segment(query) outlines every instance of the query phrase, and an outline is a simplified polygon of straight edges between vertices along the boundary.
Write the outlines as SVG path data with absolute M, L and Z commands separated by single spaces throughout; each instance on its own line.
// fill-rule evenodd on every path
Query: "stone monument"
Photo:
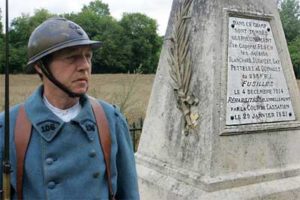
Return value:
M 241 199 L 300 199 L 300 97 L 275 0 L 174 0 L 156 77 L 154 83 L 138 151 L 136 156 L 141 199 L 205 199 L 226 199 L 230 200 Z

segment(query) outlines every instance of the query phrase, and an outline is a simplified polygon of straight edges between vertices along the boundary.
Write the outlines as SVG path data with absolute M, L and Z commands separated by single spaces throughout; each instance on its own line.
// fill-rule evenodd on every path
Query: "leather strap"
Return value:
M 18 199 L 23 199 L 23 183 L 24 161 L 31 135 L 32 125 L 28 119 L 25 110 L 23 103 L 20 107 L 16 122 L 15 129 L 15 139 L 17 159 L 17 189 Z M 110 168 L 111 143 L 111 142 L 108 122 L 104 111 L 100 103 L 95 99 L 89 98 L 91 103 L 93 112 L 96 120 L 99 137 L 100 143 L 104 156 L 107 177 L 109 190 L 109 196 L 111 200 L 115 200 L 115 197 L 112 188 Z
M 93 110 L 96 120 L 98 131 L 100 141 L 103 153 L 106 166 L 106 171 L 109 189 L 109 196 L 111 200 L 115 200 L 115 197 L 112 188 L 111 178 L 110 167 L 111 146 L 111 140 L 110 135 L 108 122 L 106 116 L 102 107 L 100 103 L 95 99 L 90 97 L 90 100 Z
M 15 133 L 14 138 L 16 147 L 17 165 L 17 189 L 18 199 L 22 199 L 23 197 L 23 180 L 24 164 L 24 160 L 26 153 L 29 141 L 31 136 L 31 132 L 32 126 L 26 115 L 25 109 L 23 103 L 20 107 L 16 122 L 15 129 Z

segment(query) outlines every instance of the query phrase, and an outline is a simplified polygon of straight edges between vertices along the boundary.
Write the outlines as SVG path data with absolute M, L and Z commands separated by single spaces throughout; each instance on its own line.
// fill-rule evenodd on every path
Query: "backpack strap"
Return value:
M 105 163 L 106 167 L 106 171 L 108 183 L 109 191 L 109 198 L 110 200 L 114 200 L 115 198 L 112 187 L 111 178 L 110 167 L 111 147 L 111 141 L 109 127 L 107 119 L 104 111 L 100 103 L 95 99 L 90 97 L 90 102 L 92 106 L 93 110 L 96 120 L 98 131 L 101 146 L 104 156 Z
M 15 128 L 15 133 L 14 138 L 16 147 L 17 165 L 17 189 L 18 199 L 22 199 L 23 197 L 23 180 L 24 164 L 24 160 L 31 135 L 32 126 L 30 122 L 27 117 L 23 103 L 21 106 L 20 104 L 19 114 L 18 112 Z
M 26 114 L 24 105 L 22 104 L 20 107 L 15 126 L 15 133 L 14 138 L 16 147 L 17 161 L 17 189 L 18 199 L 23 199 L 23 181 L 24 165 L 24 161 L 29 142 L 31 137 L 32 125 L 28 118 Z M 111 142 L 108 122 L 104 111 L 100 103 L 95 99 L 89 97 L 93 112 L 96 120 L 99 137 L 100 143 L 104 156 L 105 164 L 109 190 L 109 196 L 111 200 L 115 200 L 115 197 L 112 188 L 110 168 L 111 143 Z

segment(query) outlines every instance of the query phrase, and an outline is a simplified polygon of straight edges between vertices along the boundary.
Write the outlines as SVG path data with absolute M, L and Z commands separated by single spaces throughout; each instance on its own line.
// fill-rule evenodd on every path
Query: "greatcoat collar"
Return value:
M 45 140 L 50 143 L 59 133 L 62 128 L 66 123 L 59 118 L 53 112 L 47 108 L 42 99 L 43 95 L 43 86 L 41 86 L 25 101 L 25 110 L 27 115 L 33 126 L 41 136 Z M 73 119 L 67 123 L 71 123 L 78 124 L 86 135 L 89 140 L 93 141 L 97 135 L 97 128 L 90 102 L 89 102 L 87 94 L 80 99 L 80 103 L 82 107 L 81 112 Z

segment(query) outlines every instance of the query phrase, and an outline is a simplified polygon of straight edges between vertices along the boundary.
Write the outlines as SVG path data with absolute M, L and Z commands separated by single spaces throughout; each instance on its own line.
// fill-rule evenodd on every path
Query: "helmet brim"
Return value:
M 92 49 L 96 49 L 102 46 L 102 42 L 98 41 L 90 40 L 83 39 L 85 40 L 81 40 L 67 41 L 67 42 L 63 44 L 61 43 L 57 45 L 51 47 L 43 51 L 29 59 L 29 62 L 27 63 L 27 67 L 31 68 L 34 63 L 35 63 L 42 58 L 55 52 L 69 47 L 80 46 L 91 46 Z

